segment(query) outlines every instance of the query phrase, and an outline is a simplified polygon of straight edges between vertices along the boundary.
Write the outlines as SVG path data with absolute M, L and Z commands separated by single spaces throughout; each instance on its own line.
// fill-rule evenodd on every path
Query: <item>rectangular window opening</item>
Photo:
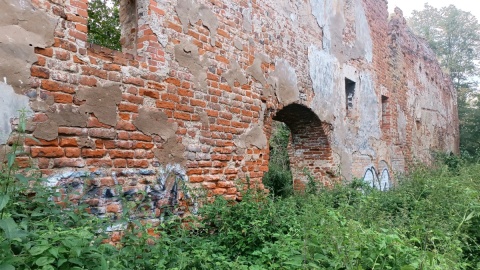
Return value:
M 88 0 L 88 43 L 94 44 L 114 50 L 121 50 L 122 48 L 120 43 L 121 31 L 119 9 L 120 11 L 120 0 Z
M 382 95 L 381 97 L 382 111 L 382 126 L 385 126 L 389 124 L 389 115 L 390 117 L 389 110 L 389 106 L 388 102 L 389 98 L 386 96 Z
M 353 101 L 355 90 L 355 82 L 346 78 L 345 79 L 345 84 L 346 102 L 346 106 L 347 112 L 353 109 Z
M 136 0 L 88 0 L 88 42 L 94 44 L 118 51 L 122 50 L 128 53 L 136 53 L 137 34 L 138 22 Z

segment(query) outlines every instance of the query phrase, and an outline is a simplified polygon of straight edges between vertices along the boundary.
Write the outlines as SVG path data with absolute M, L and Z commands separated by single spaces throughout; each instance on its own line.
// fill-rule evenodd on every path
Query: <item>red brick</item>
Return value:
M 114 159 L 119 158 L 126 159 L 130 159 L 134 158 L 134 151 L 130 150 L 109 150 L 108 153 L 110 157 L 110 158 Z
M 75 89 L 72 87 L 66 84 L 64 84 L 49 80 L 42 80 L 41 83 L 41 88 L 50 91 L 54 91 L 54 92 L 58 91 L 71 94 L 75 93 Z
M 47 57 L 52 57 L 53 55 L 53 48 L 44 48 L 46 49 L 36 47 L 35 49 L 35 53 L 43 55 Z
M 138 105 L 134 104 L 123 103 L 123 102 L 119 104 L 118 109 L 119 111 L 126 112 L 133 112 L 138 113 L 138 109 L 139 109 Z
M 113 163 L 112 164 L 112 160 L 108 159 L 100 159 L 94 158 L 90 159 L 90 158 L 86 160 L 86 162 L 88 166 L 103 167 L 112 167 Z
M 65 148 L 65 156 L 69 158 L 73 158 L 80 157 L 81 153 L 81 149 L 79 148 Z
M 116 159 L 112 161 L 114 162 L 113 163 L 114 167 L 119 168 L 126 168 L 127 166 L 127 160 L 125 159 Z
M 58 139 L 53 139 L 55 140 L 48 141 L 41 139 L 35 139 L 27 137 L 26 137 L 24 141 L 25 145 L 30 146 L 58 146 Z
M 82 75 L 91 76 L 95 76 L 102 79 L 107 79 L 108 75 L 108 74 L 106 71 L 98 69 L 91 67 L 83 66 L 82 69 Z
M 100 158 L 105 156 L 107 152 L 107 150 L 101 149 L 94 149 L 96 150 L 90 149 L 85 149 L 85 148 L 81 150 L 81 153 L 82 157 L 87 158 Z
M 118 204 L 109 204 L 108 206 L 107 204 L 106 211 L 109 213 L 116 213 L 120 212 L 120 205 Z
M 142 133 L 131 133 L 130 132 L 129 137 L 131 140 L 148 141 L 152 141 L 152 137 L 147 135 L 145 135 Z
M 148 168 L 149 165 L 148 160 L 134 160 L 131 159 L 127 160 L 127 166 L 130 168 Z
M 48 69 L 37 66 L 32 66 L 31 69 L 31 76 L 41 78 L 48 79 L 50 75 L 50 73 Z
M 69 104 L 73 103 L 73 96 L 69 94 L 59 93 L 53 93 L 52 95 L 54 98 L 54 100 L 56 103 Z
M 136 127 L 129 121 L 124 121 L 122 120 L 117 122 L 116 129 L 119 130 L 135 131 L 136 129 Z
M 48 158 L 63 157 L 64 155 L 64 151 L 62 148 L 58 147 L 32 147 L 31 150 L 31 156 L 34 157 L 50 157 Z
M 55 158 L 53 164 L 54 162 L 54 168 L 73 167 L 80 168 L 85 167 L 85 162 L 83 159 L 79 158 Z

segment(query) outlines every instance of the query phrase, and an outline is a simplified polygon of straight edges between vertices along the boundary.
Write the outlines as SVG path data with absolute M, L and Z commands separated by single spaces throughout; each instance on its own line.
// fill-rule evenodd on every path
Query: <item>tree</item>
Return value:
M 471 156 L 480 156 L 480 107 L 479 96 L 473 89 L 477 85 L 476 78 L 478 67 L 475 62 L 480 56 L 480 26 L 476 18 L 469 12 L 463 11 L 452 5 L 438 9 L 425 3 L 424 9 L 420 11 L 414 11 L 408 21 L 411 28 L 418 35 L 426 39 L 430 46 L 435 52 L 442 67 L 451 77 L 458 94 L 458 108 L 460 127 L 460 148 L 463 153 L 467 153 Z
M 449 73 L 456 88 L 467 87 L 472 87 L 472 79 L 476 74 L 478 68 L 474 61 L 480 57 L 480 25 L 474 15 L 469 12 L 463 11 L 452 5 L 438 9 L 425 3 L 424 9 L 420 11 L 413 11 L 412 15 L 408 20 L 410 26 L 416 34 L 426 39 L 431 47 L 436 52 L 439 61 L 443 68 Z
M 109 48 L 115 50 L 121 50 L 120 37 L 121 37 L 119 17 L 119 0 L 89 0 L 88 7 L 88 14 L 89 18 L 88 23 L 88 42 Z

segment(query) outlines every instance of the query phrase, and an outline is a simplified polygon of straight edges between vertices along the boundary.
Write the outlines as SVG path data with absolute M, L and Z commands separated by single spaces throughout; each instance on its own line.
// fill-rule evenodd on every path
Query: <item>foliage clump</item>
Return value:
M 293 182 L 289 159 L 288 148 L 291 132 L 285 123 L 274 121 L 272 125 L 272 134 L 269 143 L 270 147 L 269 170 L 263 177 L 263 182 L 266 187 L 269 188 L 273 195 L 281 197 L 291 196 L 293 192 Z
M 88 42 L 112 49 L 113 50 L 121 50 L 120 37 L 121 39 L 121 33 L 119 17 L 119 0 L 90 0 L 88 4 Z

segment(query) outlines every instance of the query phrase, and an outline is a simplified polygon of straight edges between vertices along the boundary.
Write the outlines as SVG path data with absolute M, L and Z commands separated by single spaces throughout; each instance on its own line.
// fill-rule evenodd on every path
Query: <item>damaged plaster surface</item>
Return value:
M 254 124 L 250 129 L 240 136 L 238 140 L 235 141 L 235 143 L 238 147 L 242 149 L 246 149 L 252 146 L 257 147 L 255 148 L 261 149 L 265 148 L 268 144 L 267 138 L 264 132 L 262 127 L 258 124 Z
M 206 78 L 207 78 L 206 67 L 208 64 L 208 59 L 201 59 L 198 52 L 198 47 L 188 41 L 183 41 L 183 42 L 175 46 L 175 58 L 180 65 L 186 68 L 194 75 L 196 84 L 200 89 L 204 89 L 207 87 Z
M 198 21 L 201 20 L 204 26 L 209 29 L 211 41 L 210 40 L 210 45 L 215 46 L 217 30 L 218 26 L 218 20 L 215 14 L 206 6 L 202 4 L 198 4 L 196 1 L 188 0 L 179 0 L 177 5 L 175 9 L 182 24 L 184 33 L 188 33 L 188 27 L 190 24 L 194 24 Z
M 33 134 L 34 137 L 48 141 L 54 140 L 54 139 L 58 138 L 58 124 L 54 121 L 51 120 L 37 124 L 36 128 Z
M 122 99 L 122 93 L 119 85 L 111 85 L 113 86 L 98 87 L 90 89 L 83 89 L 78 91 L 77 98 L 81 100 L 85 100 L 86 102 L 80 106 L 80 112 L 85 113 L 92 113 L 98 118 L 100 122 L 111 126 L 115 126 L 117 122 L 117 106 Z
M 185 160 L 184 156 L 185 148 L 182 143 L 177 142 L 176 136 L 175 134 L 178 128 L 178 124 L 176 123 L 169 122 L 166 114 L 160 110 L 152 108 L 140 108 L 138 117 L 132 123 L 142 132 L 147 135 L 157 135 L 161 137 L 164 142 L 161 146 L 161 148 L 157 148 L 152 151 L 160 164 L 185 164 Z
M 357 97 L 357 104 L 359 104 L 358 111 L 359 118 L 355 124 L 359 127 L 357 136 L 355 136 L 357 140 L 355 145 L 359 152 L 363 155 L 375 156 L 376 152 L 374 146 L 376 142 L 371 140 L 380 140 L 381 130 L 380 132 L 379 105 L 377 95 L 374 88 L 374 81 L 370 74 L 361 72 L 360 77 Z
M 168 122 L 168 118 L 166 114 L 162 111 L 157 109 L 149 108 L 140 108 L 138 117 L 132 123 L 142 132 L 147 135 L 151 135 L 155 134 L 160 136 L 163 140 L 167 140 L 174 137 L 178 127 L 177 123 L 172 123 Z
M 297 76 L 295 70 L 286 60 L 282 59 L 277 59 L 275 63 L 275 71 L 271 73 L 269 79 L 272 86 L 280 103 L 284 105 L 290 104 L 299 100 L 299 91 L 298 87 Z
M 16 93 L 22 94 L 24 90 L 28 89 L 30 73 L 30 66 L 37 61 L 37 57 L 34 52 L 35 47 L 44 48 L 53 44 L 53 36 L 57 21 L 51 18 L 43 12 L 35 9 L 32 5 L 30 1 L 22 0 L 0 0 L 0 10 L 2 10 L 2 16 L 0 16 L 0 80 L 3 82 L 12 86 Z
M 240 85 L 243 85 L 247 83 L 247 79 L 240 66 L 237 61 L 230 61 L 232 64 L 230 70 L 226 72 L 224 76 L 228 83 L 230 87 L 234 87 L 234 84 L 236 80 Z
M 6 143 L 9 136 L 12 131 L 10 120 L 19 117 L 19 110 L 27 109 L 28 112 L 29 104 L 29 97 L 19 94 L 17 94 L 11 86 L 0 81 L 0 145 Z
M 29 100 L 28 96 L 23 96 L 24 92 L 29 89 L 30 77 L 30 66 L 37 61 L 37 57 L 34 52 L 35 47 L 44 48 L 53 44 L 53 36 L 56 25 L 56 21 L 41 11 L 35 9 L 32 5 L 30 1 L 22 0 L 0 0 L 0 10 L 2 10 L 2 16 L 0 16 L 0 127 L 0 144 L 4 144 L 11 132 L 10 120 L 19 117 L 19 110 L 25 109 L 30 115 Z
M 50 120 L 56 122 L 59 126 L 76 127 L 86 127 L 87 123 L 88 116 L 84 113 L 81 112 L 76 108 L 71 105 L 59 105 L 59 106 L 48 111 L 47 115 Z
M 249 67 L 247 68 L 246 72 L 263 85 L 267 85 L 267 81 L 265 77 L 264 72 L 262 69 L 262 63 L 269 63 L 272 61 L 271 60 L 267 55 L 263 54 L 256 54 L 255 57 L 253 64 Z
M 323 29 L 324 36 L 323 43 L 323 48 L 326 52 L 334 54 L 338 60 L 342 63 L 351 59 L 363 58 L 371 63 L 373 58 L 373 41 L 370 33 L 370 29 L 361 0 L 355 0 L 351 1 L 343 0 L 336 1 L 332 0 L 315 0 L 311 2 L 312 13 L 315 17 L 319 26 Z M 353 9 L 354 14 L 353 19 L 353 26 L 354 30 L 351 37 L 345 37 L 344 32 L 348 25 L 345 16 L 345 9 Z M 353 42 L 349 41 L 348 38 L 353 39 Z M 351 8 L 347 5 L 353 5 Z
M 309 67 L 309 74 L 313 84 L 313 89 L 315 93 L 314 105 L 313 106 L 315 112 L 319 114 L 320 119 L 330 123 L 334 122 L 335 116 L 340 116 L 343 110 L 342 110 L 341 106 L 331 106 L 332 102 L 336 102 L 337 103 L 343 101 L 343 96 L 340 90 L 339 84 L 336 82 L 340 81 L 340 73 L 341 75 L 339 64 L 335 57 L 334 57 L 323 50 L 321 50 L 314 46 L 310 46 L 308 51 Z M 315 110 L 315 108 L 319 108 L 319 110 Z
M 185 165 L 186 161 L 184 157 L 185 149 L 182 143 L 177 142 L 175 137 L 167 139 L 160 149 L 154 149 L 153 151 L 155 156 L 160 164 L 178 164 Z

